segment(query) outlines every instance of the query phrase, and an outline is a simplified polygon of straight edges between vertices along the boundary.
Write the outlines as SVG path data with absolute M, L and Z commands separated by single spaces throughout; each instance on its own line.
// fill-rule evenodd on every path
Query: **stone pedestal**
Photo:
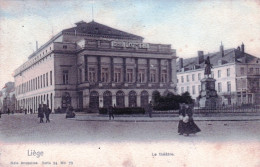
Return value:
M 218 97 L 217 93 L 215 89 L 215 82 L 216 80 L 212 78 L 205 78 L 201 80 L 201 88 L 199 102 L 199 107 L 202 109 L 216 109 L 217 105 Z

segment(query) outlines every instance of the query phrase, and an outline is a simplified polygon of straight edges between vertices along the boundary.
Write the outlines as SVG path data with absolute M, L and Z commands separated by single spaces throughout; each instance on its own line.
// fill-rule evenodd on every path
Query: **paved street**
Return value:
M 141 117 L 116 117 L 114 121 L 108 121 L 107 117 L 79 115 L 74 119 L 65 119 L 65 114 L 53 114 L 50 116 L 51 122 L 40 124 L 36 114 L 30 115 L 14 114 L 16 115 L 8 115 L 4 114 L 0 120 L 0 140 L 6 142 L 34 142 L 38 143 L 45 142 L 59 142 L 78 143 L 92 141 L 109 141 L 113 142 L 136 141 L 154 142 L 167 140 L 168 141 L 235 141 L 259 141 L 260 137 L 260 124 L 259 117 L 248 117 L 248 121 L 245 116 L 242 121 L 238 121 L 239 118 L 233 117 L 231 121 L 226 118 L 220 121 L 215 120 L 207 121 L 207 118 L 194 118 L 197 125 L 201 128 L 202 132 L 188 137 L 177 135 L 178 117 L 157 117 L 153 118 Z

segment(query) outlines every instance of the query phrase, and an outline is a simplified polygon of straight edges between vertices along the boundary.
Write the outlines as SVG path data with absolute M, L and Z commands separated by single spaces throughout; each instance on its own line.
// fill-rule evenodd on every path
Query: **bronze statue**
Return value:
M 209 77 L 209 76 L 211 73 L 211 68 L 213 67 L 211 63 L 210 62 L 209 55 L 205 61 L 205 66 L 206 64 L 205 68 L 204 75 Z

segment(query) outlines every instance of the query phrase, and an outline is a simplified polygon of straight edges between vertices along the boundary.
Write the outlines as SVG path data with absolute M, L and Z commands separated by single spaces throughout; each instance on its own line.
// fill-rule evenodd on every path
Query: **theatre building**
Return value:
M 53 111 L 59 107 L 64 109 L 69 106 L 80 109 L 96 109 L 100 107 L 105 107 L 109 105 L 115 105 L 118 107 L 128 107 L 145 106 L 152 98 L 153 93 L 157 91 L 162 94 L 166 94 L 170 92 L 175 93 L 176 87 L 176 51 L 171 48 L 171 45 L 160 44 L 144 43 L 142 37 L 121 31 L 98 23 L 93 21 L 88 23 L 83 21 L 76 23 L 75 27 L 63 30 L 34 52 L 25 63 L 15 70 L 15 82 L 17 102 L 16 109 L 32 109 L 36 113 L 39 104 L 47 104 Z

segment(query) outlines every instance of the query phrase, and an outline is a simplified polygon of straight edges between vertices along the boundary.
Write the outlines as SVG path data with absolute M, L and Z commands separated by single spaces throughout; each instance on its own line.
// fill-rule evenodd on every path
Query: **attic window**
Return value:
M 97 32 L 98 34 L 99 30 L 96 26 L 95 31 L 96 34 Z

